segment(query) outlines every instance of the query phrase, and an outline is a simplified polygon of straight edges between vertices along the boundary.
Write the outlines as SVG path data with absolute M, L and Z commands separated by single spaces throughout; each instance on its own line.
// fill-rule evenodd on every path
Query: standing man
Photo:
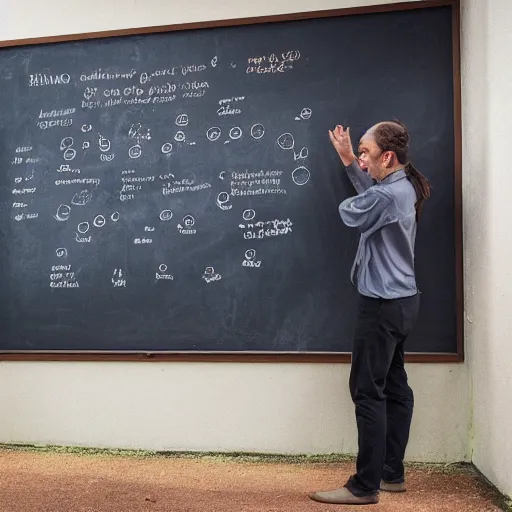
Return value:
M 405 491 L 404 467 L 403 462 L 408 441 L 414 402 L 413 391 L 409 386 L 404 364 L 404 344 L 418 316 L 420 298 L 415 276 L 414 251 L 417 224 L 421 216 L 424 201 L 430 197 L 430 186 L 426 178 L 413 167 L 408 158 L 409 135 L 405 126 L 397 121 L 378 123 L 366 132 L 359 142 L 359 160 L 353 153 L 349 130 L 339 126 L 329 133 L 331 141 L 342 161 L 358 195 L 347 199 L 340 204 L 339 211 L 344 224 L 359 229 L 360 240 L 352 271 L 352 280 L 359 293 L 359 305 L 353 345 L 350 381 L 350 391 L 355 407 L 358 436 L 358 451 L 356 472 L 343 487 L 335 490 L 315 493 L 309 497 L 319 502 L 341 504 L 371 504 L 379 502 L 379 490 L 395 492 Z

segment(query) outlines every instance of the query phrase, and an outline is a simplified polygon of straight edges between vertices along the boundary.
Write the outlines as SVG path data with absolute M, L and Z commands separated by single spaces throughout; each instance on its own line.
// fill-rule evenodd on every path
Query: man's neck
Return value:
M 385 170 L 377 180 L 377 181 L 381 182 L 382 181 L 390 175 L 397 171 L 401 170 L 405 167 L 402 165 L 397 165 L 393 167 Z

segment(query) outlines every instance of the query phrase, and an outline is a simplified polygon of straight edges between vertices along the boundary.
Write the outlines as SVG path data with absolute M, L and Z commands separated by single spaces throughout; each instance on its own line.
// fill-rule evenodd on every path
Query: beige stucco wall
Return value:
M 463 4 L 464 35 L 463 42 L 464 160 L 464 230 L 466 289 L 467 342 L 473 400 L 473 418 L 472 459 L 476 466 L 505 493 L 512 496 L 512 269 L 512 205 L 505 186 L 509 181 L 510 166 L 508 154 L 512 108 L 512 72 L 508 63 L 512 54 L 512 32 L 509 27 L 512 16 L 512 2 L 508 0 L 466 0 Z
M 181 450 L 233 450 L 269 452 L 356 452 L 356 438 L 352 404 L 347 390 L 349 366 L 329 364 L 83 363 L 42 363 L 0 362 L 0 442 L 48 443 Z M 466 205 L 465 232 L 467 244 L 465 263 L 467 287 L 469 352 L 474 371 L 475 409 L 475 460 L 496 482 L 507 469 L 499 465 L 498 454 L 506 449 L 498 442 L 501 432 L 511 432 L 506 419 L 499 419 L 506 381 L 497 371 L 507 361 L 504 354 L 508 324 L 506 302 L 498 300 L 505 296 L 510 277 L 506 270 L 507 236 L 500 237 L 491 219 L 506 228 L 507 197 L 490 206 L 490 197 L 501 197 L 499 177 L 507 171 L 496 167 L 505 153 L 498 148 L 504 136 L 492 124 L 504 128 L 504 114 L 498 106 L 505 100 L 506 78 L 499 77 L 499 55 L 506 56 L 507 45 L 500 49 L 500 40 L 506 31 L 505 18 L 496 20 L 502 33 L 492 34 L 478 26 L 478 0 L 469 2 L 465 24 L 476 39 L 466 42 L 464 58 L 465 142 L 468 151 L 464 163 Z M 10 39 L 300 11 L 385 3 L 377 0 L 263 0 L 256 4 L 236 0 L 183 2 L 156 0 L 92 0 L 79 2 L 27 0 L 23 2 L 8 1 L 0 19 L 0 39 Z M 416 409 L 408 457 L 415 460 L 453 461 L 467 458 L 472 409 L 468 364 L 409 364 L 410 380 L 416 392 Z M 482 117 L 486 110 L 482 93 L 488 86 L 485 78 L 475 77 L 473 66 L 483 66 L 481 47 L 489 44 L 497 54 L 490 56 L 495 83 L 490 89 L 498 95 L 489 101 L 490 117 Z M 481 129 L 493 136 L 494 156 L 481 148 Z M 490 394 L 493 398 L 489 417 L 482 410 Z M 501 248 L 491 257 L 489 250 L 491 238 Z M 497 432 L 489 442 L 484 440 L 484 432 Z M 508 10 L 508 0 L 492 0 Z

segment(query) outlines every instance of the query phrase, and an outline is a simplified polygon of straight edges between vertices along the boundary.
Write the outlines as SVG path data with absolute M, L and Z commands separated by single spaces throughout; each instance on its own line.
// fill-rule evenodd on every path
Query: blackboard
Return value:
M 314 13 L 184 27 L 172 27 L 6 44 L 0 52 L 0 349 L 3 354 L 18 353 L 204 354 L 345 355 L 350 352 L 357 298 L 349 277 L 359 234 L 342 225 L 337 208 L 341 200 L 355 193 L 328 138 L 328 129 L 340 124 L 350 125 L 354 141 L 373 123 L 396 116 L 404 121 L 411 131 L 413 161 L 434 185 L 417 237 L 417 273 L 423 301 L 420 318 L 406 349 L 422 358 L 461 358 L 460 206 L 458 80 L 458 3 L 452 2 L 416 3 L 406 6 Z

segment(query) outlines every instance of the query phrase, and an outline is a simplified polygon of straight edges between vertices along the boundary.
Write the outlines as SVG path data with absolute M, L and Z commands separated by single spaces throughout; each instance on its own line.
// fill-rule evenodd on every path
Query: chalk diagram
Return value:
M 251 135 L 254 139 L 258 140 L 262 138 L 265 132 L 265 129 L 263 125 L 259 123 L 257 123 L 251 127 L 251 132 L 250 130 Z
M 96 227 L 102 227 L 105 225 L 106 221 L 105 217 L 102 215 L 97 215 L 94 220 L 92 224 Z
M 278 137 L 277 142 L 280 148 L 284 150 L 288 150 L 293 149 L 295 141 L 294 140 L 293 136 L 289 133 L 284 133 Z
M 74 142 L 74 141 L 73 137 L 67 137 L 63 139 L 62 140 L 60 146 L 60 150 L 63 151 L 73 146 Z
M 215 281 L 219 281 L 220 280 L 222 276 L 220 274 L 216 273 L 213 267 L 209 266 L 208 268 L 207 266 L 202 276 L 203 279 L 208 283 Z
M 307 147 L 302 147 L 301 151 L 299 153 L 295 153 L 294 151 L 294 159 L 295 161 L 299 160 L 303 160 L 307 158 L 308 156 L 308 151 Z
M 254 209 L 247 209 L 243 212 L 242 216 L 244 220 L 249 221 L 254 219 L 256 214 Z
M 295 117 L 295 120 L 309 120 L 312 114 L 312 110 L 311 109 L 306 107 L 307 108 L 303 108 L 300 113 L 299 116 Z
M 160 213 L 159 217 L 161 221 L 168 221 L 172 219 L 173 215 L 172 211 L 167 209 L 165 210 L 164 210 Z
M 309 170 L 305 167 L 303 166 L 299 166 L 294 170 L 292 174 L 292 178 L 295 184 L 300 186 L 304 185 L 308 182 L 310 178 L 310 174 Z
M 232 208 L 232 204 L 230 202 L 230 197 L 228 193 L 226 192 L 220 192 L 218 196 L 216 202 L 217 206 L 221 209 L 224 210 L 228 210 Z
M 181 114 L 177 116 L 175 123 L 177 126 L 184 127 L 188 125 L 189 121 L 188 115 L 186 114 Z
M 56 251 L 56 256 L 59 258 L 66 258 L 67 256 L 67 249 L 65 248 L 58 248 Z
M 85 221 L 78 224 L 77 229 L 79 233 L 84 234 L 88 232 L 90 227 L 89 222 Z
M 183 222 L 186 228 L 189 228 L 195 225 L 195 220 L 193 216 L 191 215 L 187 215 L 183 218 Z
M 70 206 L 63 204 L 62 204 L 58 207 L 57 212 L 54 216 L 54 218 L 60 222 L 67 221 L 69 217 L 71 210 Z
M 241 138 L 243 133 L 241 128 L 237 126 L 230 129 L 229 136 L 232 140 L 237 140 Z
M 138 144 L 137 144 L 129 148 L 129 157 L 133 159 L 136 159 L 140 157 L 142 153 L 142 149 L 140 145 Z
M 242 266 L 247 267 L 255 267 L 257 268 L 261 266 L 261 261 L 256 261 L 256 250 L 254 249 L 249 249 L 245 251 L 244 258 L 245 258 L 243 262 L 242 261 Z
M 79 206 L 83 206 L 90 202 L 93 193 L 86 189 L 85 189 L 80 192 L 75 194 L 70 202 L 74 205 Z
M 119 212 L 115 212 L 111 215 L 111 219 L 113 222 L 117 222 L 119 220 L 120 216 Z
M 183 131 L 179 131 L 175 134 L 174 139 L 177 142 L 184 142 L 186 138 L 185 134 Z
M 208 140 L 213 142 L 219 139 L 221 135 L 222 131 L 219 127 L 212 127 L 206 133 Z
M 73 150 L 74 141 L 73 137 L 65 137 L 61 142 L 60 146 L 60 150 L 63 151 L 63 157 L 66 161 L 70 161 L 74 159 L 76 155 L 76 152 L 74 148 Z
M 173 147 L 172 143 L 168 142 L 167 142 L 162 145 L 161 150 L 163 154 L 168 154 L 172 152 Z
M 99 148 L 102 152 L 107 152 L 110 150 L 111 144 L 110 140 L 104 137 L 100 134 L 99 133 L 99 138 L 98 142 Z

